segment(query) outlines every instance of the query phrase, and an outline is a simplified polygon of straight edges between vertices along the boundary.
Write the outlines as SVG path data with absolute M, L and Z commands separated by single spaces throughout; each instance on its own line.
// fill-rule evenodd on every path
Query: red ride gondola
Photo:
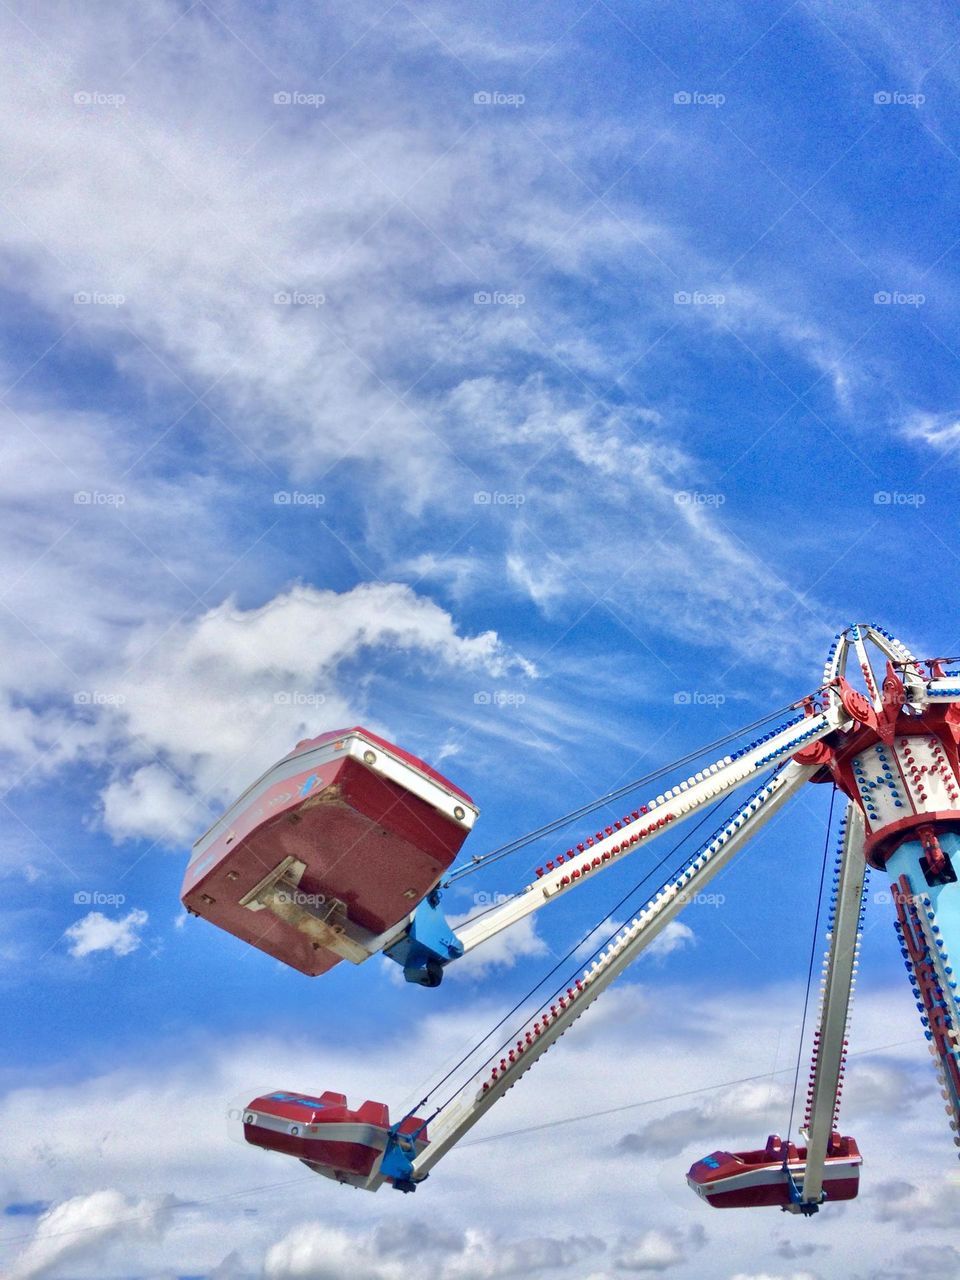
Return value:
M 187 909 L 308 975 L 324 973 L 345 958 L 358 963 L 383 946 L 375 940 L 403 920 L 436 885 L 459 851 L 478 814 L 469 796 L 424 762 L 361 727 L 331 732 L 301 743 L 252 785 L 196 843 L 180 895 Z
M 326 1091 L 318 1097 L 286 1092 L 274 1092 L 254 1099 L 243 1112 L 244 1135 L 247 1142 L 265 1149 L 295 1156 L 316 1172 L 340 1182 L 357 1186 L 364 1185 L 380 1161 L 387 1145 L 390 1122 L 388 1106 L 367 1100 L 356 1110 L 348 1109 L 346 1095 Z M 398 1133 L 411 1136 L 414 1154 L 421 1154 L 429 1140 L 422 1119 L 408 1115 L 398 1125 Z
M 687 1184 L 708 1204 L 718 1208 L 777 1206 L 787 1209 L 795 1202 L 791 1192 L 791 1177 L 796 1187 L 802 1186 L 806 1165 L 807 1149 L 784 1143 L 778 1135 L 772 1135 L 763 1150 L 734 1153 L 718 1150 L 696 1162 L 687 1173 Z M 857 1197 L 862 1159 L 854 1138 L 832 1134 L 828 1147 L 823 1177 L 823 1189 L 828 1201 L 848 1200 Z

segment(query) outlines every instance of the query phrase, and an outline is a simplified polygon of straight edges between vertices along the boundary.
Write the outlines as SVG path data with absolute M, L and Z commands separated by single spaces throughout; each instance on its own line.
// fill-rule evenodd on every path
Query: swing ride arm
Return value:
M 807 1206 L 816 1206 L 823 1198 L 823 1178 L 827 1154 L 837 1122 L 847 1042 L 846 1038 L 852 993 L 858 961 L 864 885 L 867 871 L 863 853 L 864 825 L 860 809 L 850 802 L 846 812 L 832 911 L 832 920 L 828 928 L 829 946 L 823 964 L 820 1016 L 815 1037 L 806 1115 L 802 1131 L 806 1139 L 807 1157 L 799 1203 L 790 1206 L 791 1210 L 802 1213 Z
M 634 814 L 570 850 L 566 858 L 537 869 L 538 879 L 500 905 L 487 910 L 458 926 L 456 934 L 465 954 L 573 888 L 587 878 L 630 853 L 645 847 L 659 836 L 698 813 L 719 798 L 746 783 L 768 768 L 784 763 L 797 752 L 852 723 L 839 698 L 830 698 L 824 710 L 798 718 L 737 752 L 714 763 L 640 807 Z
M 404 1190 L 411 1190 L 488 1110 L 492 1107 L 709 882 L 810 777 L 814 769 L 791 761 L 781 768 L 733 814 L 711 840 L 699 849 L 679 875 L 661 890 L 618 934 L 568 991 L 531 1021 L 527 1030 L 481 1084 L 477 1072 L 441 1109 L 429 1126 L 430 1141 L 422 1153 L 412 1158 L 404 1152 L 405 1140 L 397 1134 L 365 1187 L 376 1191 L 388 1176 Z

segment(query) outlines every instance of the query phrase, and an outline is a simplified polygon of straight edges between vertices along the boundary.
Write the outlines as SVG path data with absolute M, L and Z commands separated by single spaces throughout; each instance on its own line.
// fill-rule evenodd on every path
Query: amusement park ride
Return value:
M 441 911 L 442 889 L 493 861 L 553 832 L 695 759 L 673 764 L 509 845 L 449 870 L 479 813 L 470 797 L 421 760 L 357 726 L 304 741 L 243 794 L 195 845 L 181 895 L 187 909 L 308 975 L 323 974 L 345 959 L 356 964 L 382 952 L 402 966 L 407 981 L 436 987 L 447 965 L 696 816 L 705 822 L 727 794 L 746 786 L 750 792 L 694 853 L 688 853 L 635 917 L 613 934 L 585 968 L 557 989 L 439 1105 L 428 1101 L 458 1070 L 449 1071 L 413 1113 L 392 1124 L 386 1105 L 369 1101 L 352 1111 L 343 1095 L 277 1092 L 254 1099 L 243 1112 L 244 1137 L 256 1146 L 295 1156 L 319 1174 L 359 1188 L 415 1190 L 440 1160 L 779 810 L 807 783 L 828 783 L 847 797 L 829 912 L 826 952 L 801 1147 L 773 1135 L 761 1151 L 715 1152 L 694 1163 L 686 1178 L 695 1193 L 715 1207 L 771 1205 L 810 1215 L 824 1202 L 856 1197 L 861 1159 L 856 1142 L 837 1130 L 847 1042 L 846 1031 L 856 970 L 868 867 L 886 873 L 891 884 L 901 948 L 958 1147 L 960 1127 L 960 1011 L 953 965 L 960 957 L 960 673 L 943 670 L 948 659 L 919 660 L 883 628 L 859 624 L 842 631 L 829 652 L 821 687 L 786 710 L 707 747 L 695 757 L 729 744 L 733 750 L 545 861 L 527 887 L 452 929 Z M 886 666 L 880 682 L 871 665 L 867 646 Z M 862 693 L 846 679 L 851 658 L 857 670 Z

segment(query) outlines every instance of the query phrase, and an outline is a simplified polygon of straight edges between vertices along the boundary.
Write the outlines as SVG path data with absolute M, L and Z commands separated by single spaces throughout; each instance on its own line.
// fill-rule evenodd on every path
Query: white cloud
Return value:
M 659 1229 L 653 1229 L 644 1233 L 635 1241 L 619 1250 L 616 1256 L 616 1265 L 619 1270 L 630 1272 L 661 1272 L 672 1268 L 685 1259 L 687 1252 L 687 1241 L 679 1231 L 666 1232 Z M 703 1232 L 701 1228 L 699 1239 L 695 1236 L 696 1243 L 702 1243 Z
M 534 668 L 521 657 L 512 655 L 491 630 L 471 637 L 459 634 L 450 613 L 402 583 L 370 583 L 342 593 L 297 586 L 259 608 L 242 610 L 230 601 L 168 629 L 151 628 L 132 635 L 128 646 L 129 674 L 115 676 L 113 684 L 123 694 L 122 704 L 106 710 L 111 731 L 133 761 L 148 752 L 155 760 L 120 773 L 103 792 L 104 825 L 116 836 L 141 835 L 174 843 L 203 826 L 203 810 L 235 793 L 317 727 L 345 727 L 365 715 L 361 690 L 341 674 L 350 661 L 377 653 L 427 669 L 497 677 L 514 668 L 529 678 Z M 174 774 L 155 762 L 167 761 Z
M 908 416 L 903 427 L 906 438 L 919 441 L 941 452 L 952 452 L 960 441 L 960 414 L 953 412 L 932 413 L 918 411 Z
M 347 15 L 327 20 L 345 38 L 362 111 L 335 96 L 312 118 L 272 105 L 275 82 L 238 40 L 198 11 L 157 0 L 131 13 L 111 14 L 110 59 L 100 43 L 103 11 L 97 5 L 72 10 L 52 30 L 40 19 L 36 38 L 11 16 L 4 21 L 12 71 L 0 88 L 0 107 L 11 124 L 7 177 L 15 214 L 7 223 L 8 276 L 77 341 L 114 360 L 119 373 L 156 391 L 202 393 L 217 418 L 190 442 L 208 484 L 163 490 L 191 531 L 190 555 L 157 507 L 139 537 L 195 592 L 216 554 L 209 533 L 220 492 L 232 483 L 219 450 L 231 449 L 263 487 L 264 523 L 272 490 L 315 486 L 338 464 L 358 464 L 351 495 L 366 526 L 365 547 L 463 593 L 479 581 L 510 585 L 547 610 L 605 595 L 630 627 L 642 600 L 647 629 L 709 642 L 729 640 L 780 661 L 799 652 L 813 608 L 731 533 L 715 511 L 678 510 L 673 494 L 704 480 L 669 415 L 637 394 L 632 408 L 613 411 L 582 377 L 604 388 L 675 318 L 663 276 L 644 246 L 665 247 L 710 279 L 691 243 L 644 208 L 587 207 L 571 218 L 571 178 L 527 129 L 487 131 L 465 91 L 462 109 L 439 114 L 422 94 L 409 92 L 399 50 L 424 44 L 443 61 L 450 52 L 401 7 L 383 14 Z M 630 274 L 648 302 L 630 310 L 629 335 L 588 337 L 555 281 L 561 274 L 593 287 L 599 262 Z M 124 466 L 114 466 L 109 448 L 66 460 L 89 488 L 105 488 L 132 465 L 134 480 L 151 471 L 161 427 L 125 422 Z M 487 522 L 475 553 L 453 545 L 477 489 L 527 490 L 523 518 L 509 534 Z M 637 134 L 623 125 L 586 139 L 578 122 L 551 120 L 549 150 L 586 167 L 616 139 L 626 149 Z M 526 272 L 535 262 L 539 314 L 473 306 L 478 281 Z M 120 108 L 80 110 L 61 83 L 100 84 L 135 62 L 137 86 Z M 108 615 L 147 595 L 125 554 L 114 600 L 80 601 L 108 633 L 90 647 L 110 652 Z M 751 305 L 743 313 L 789 347 L 816 348 L 818 368 L 828 341 Z M 482 58 L 524 57 L 530 41 L 461 29 L 457 35 Z M 294 17 L 283 41 L 251 19 L 261 62 L 286 68 L 296 51 Z M 94 289 L 122 291 L 123 306 L 75 306 L 73 294 Z M 274 293 L 298 289 L 325 294 L 323 306 L 276 305 Z M 58 69 L 36 58 L 37 37 L 53 42 L 66 63 Z M 582 496 L 603 494 L 605 521 L 582 520 Z M 411 354 L 437 375 L 408 393 Z M 459 522 L 449 539 L 451 559 L 437 551 L 445 519 Z M 430 511 L 430 539 L 401 517 Z M 35 550 L 41 555 L 59 531 L 48 516 Z M 180 127 L 187 92 L 192 103 L 190 129 Z M 48 574 L 35 576 L 38 592 L 50 599 Z M 509 375 L 518 357 L 537 372 Z M 201 94 L 193 70 L 200 58 L 206 70 Z M 645 588 L 653 576 L 665 586 L 653 599 Z M 795 625 L 770 627 L 771 609 Z M 14 458 L 17 482 L 28 460 Z M 150 576 L 163 574 L 147 553 Z
M 818 1275 L 809 1271 L 785 1273 L 774 1273 L 766 1272 L 738 1272 L 730 1275 L 730 1280 L 819 1280 Z
M 695 944 L 696 936 L 692 928 L 681 921 L 675 920 L 668 923 L 643 952 L 641 958 L 661 961 L 674 952 Z M 614 918 L 610 918 L 602 923 L 587 936 L 574 952 L 574 959 L 583 962 L 593 957 L 596 952 L 606 946 L 609 939 L 613 938 L 627 922 Z
M 156 1239 L 167 1225 L 172 1199 L 159 1197 L 137 1200 L 116 1190 L 101 1190 L 88 1194 L 78 1195 L 52 1207 L 39 1218 L 33 1238 L 14 1262 L 12 1271 L 7 1273 L 9 1280 L 39 1280 L 43 1277 L 64 1276 L 66 1266 L 72 1270 L 91 1256 L 101 1257 L 108 1246 L 121 1240 Z
M 678 920 L 673 920 L 661 931 L 646 950 L 645 954 L 650 957 L 662 959 L 676 951 L 695 944 L 696 936 L 692 928 Z
M 122 918 L 111 919 L 96 911 L 89 913 L 66 930 L 65 935 L 70 940 L 70 955 L 80 958 L 101 951 L 111 951 L 117 956 L 125 956 L 138 949 L 142 940 L 138 931 L 148 922 L 148 913 L 139 909 L 133 909 Z
M 101 793 L 104 827 L 116 840 L 137 837 L 171 843 L 188 843 L 202 821 L 203 811 L 196 799 L 182 787 L 168 769 L 158 763 L 139 767 L 125 778 L 113 780 Z
M 495 972 L 511 969 L 520 961 L 528 958 L 549 955 L 550 949 L 538 932 L 533 916 L 527 916 L 512 927 L 501 932 L 451 965 L 446 972 L 452 980 L 480 981 Z M 455 927 L 469 917 L 452 916 L 449 921 Z
M 878 1185 L 875 1203 L 875 1214 L 878 1220 L 897 1223 L 908 1229 L 919 1220 L 930 1218 L 960 1226 L 960 1204 L 957 1196 L 956 1183 L 940 1178 L 921 1186 L 902 1179 L 891 1180 Z
M 370 1243 L 358 1240 L 354 1234 L 328 1225 L 313 1223 L 297 1228 L 268 1250 L 264 1263 L 264 1274 L 272 1280 L 338 1280 L 348 1274 L 358 1280 L 402 1280 L 408 1271 L 406 1262 L 385 1260 Z
M 619 1150 L 631 1154 L 672 1155 L 684 1150 L 693 1143 L 703 1141 L 704 1135 L 709 1133 L 711 1142 L 717 1142 L 722 1135 L 741 1133 L 752 1134 L 782 1117 L 789 1103 L 783 1078 L 768 1081 L 748 1082 L 731 1088 L 716 1096 L 708 1095 L 694 1105 L 667 1113 L 649 1121 L 635 1132 L 625 1134 L 620 1140 Z
M 502 1276 L 626 1275 L 614 1265 L 621 1254 L 644 1264 L 665 1262 L 675 1248 L 686 1255 L 665 1273 L 680 1280 L 696 1280 L 705 1270 L 697 1230 L 707 1233 L 710 1252 L 733 1272 L 783 1274 L 768 1215 L 719 1214 L 704 1208 L 683 1184 L 690 1155 L 650 1152 L 613 1177 L 610 1152 L 625 1129 L 636 1128 L 631 1111 L 540 1130 L 546 1122 L 632 1104 L 751 1073 L 769 1063 L 779 1037 L 769 1011 L 798 1005 L 799 990 L 708 991 L 691 1001 L 688 991 L 658 983 L 655 989 L 619 984 L 604 996 L 439 1167 L 414 1197 L 381 1190 L 376 1200 L 317 1179 L 292 1161 L 248 1147 L 224 1114 L 273 1088 L 341 1088 L 354 1104 L 368 1097 L 389 1101 L 394 1116 L 423 1096 L 423 1081 L 509 1006 L 504 992 L 415 1017 L 388 1061 L 348 1028 L 335 1042 L 318 1023 L 296 1036 L 192 1039 L 189 1047 L 151 1040 L 150 1058 L 76 1080 L 43 1080 L 0 1096 L 0 1122 L 8 1155 L 0 1171 L 0 1201 L 72 1200 L 105 1185 L 122 1188 L 135 1205 L 177 1193 L 177 1211 L 163 1245 L 145 1236 L 113 1243 L 118 1274 L 207 1274 L 233 1253 L 226 1275 L 253 1275 L 311 1264 L 324 1248 L 335 1261 L 352 1247 L 359 1275 L 425 1258 L 440 1280 L 487 1280 Z M 853 1112 L 846 1117 L 868 1161 L 862 1198 L 840 1214 L 823 1211 L 816 1224 L 825 1275 L 880 1271 L 901 1245 L 902 1220 L 874 1218 L 893 1178 L 922 1188 L 950 1167 L 950 1134 L 933 1103 L 921 1113 Z M 772 1114 L 762 1114 L 763 1081 L 754 1096 L 737 1088 L 721 1091 L 729 1102 L 699 1116 L 696 1156 L 726 1141 L 745 1147 L 779 1126 L 786 1112 L 782 1088 L 771 1094 Z M 914 1030 L 909 1004 L 884 991 L 861 992 L 856 1009 L 858 1045 L 888 1045 Z M 917 1035 L 905 1050 L 885 1051 L 883 1058 L 928 1074 L 925 1046 Z M 93 1280 L 111 1272 L 92 1246 L 82 1262 L 52 1272 Z M 939 1245 L 950 1226 L 932 1213 L 929 1243 Z M 350 975 L 360 1000 L 375 999 L 361 971 Z M 671 1103 L 659 1103 L 651 1112 L 671 1125 Z M 890 1193 L 908 1214 L 911 1191 Z M 777 1235 L 800 1239 L 793 1219 Z M 851 1231 L 851 1223 L 870 1221 L 870 1231 Z
M 320 1223 L 307 1223 L 295 1228 L 267 1252 L 263 1271 L 270 1280 L 338 1280 L 347 1273 L 358 1280 L 403 1280 L 414 1261 L 440 1280 L 505 1280 L 509 1277 L 558 1275 L 605 1251 L 604 1241 L 587 1236 L 537 1236 L 507 1240 L 471 1226 L 460 1232 L 441 1232 L 422 1223 L 408 1230 L 385 1228 L 374 1233 L 358 1234 Z

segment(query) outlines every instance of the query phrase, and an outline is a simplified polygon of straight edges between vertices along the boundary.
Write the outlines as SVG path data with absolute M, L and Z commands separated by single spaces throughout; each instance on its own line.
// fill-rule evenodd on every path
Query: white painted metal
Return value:
M 809 1122 L 806 1133 L 807 1159 L 801 1197 L 804 1204 L 817 1204 L 821 1200 L 827 1147 L 833 1129 L 852 989 L 857 964 L 859 921 L 865 872 L 863 819 L 859 808 L 851 801 L 848 805 L 840 861 L 833 927 L 825 960 L 821 1008 L 819 1020 L 819 1047 L 813 1072 Z
M 349 757 L 363 763 L 366 768 L 396 783 L 468 831 L 472 829 L 479 814 L 478 808 L 463 797 L 449 790 L 406 760 L 387 750 L 361 732 L 350 730 L 340 738 L 287 757 L 278 762 L 251 784 L 220 818 L 216 820 L 194 844 L 190 861 L 191 865 L 208 850 L 257 799 L 278 783 L 298 776 L 338 759 Z M 293 799 L 293 792 L 286 799 Z
M 913 653 L 895 637 L 882 634 L 877 627 L 867 624 L 860 624 L 861 629 L 865 632 L 866 636 L 891 662 L 911 664 L 918 667 L 918 661 Z
M 931 679 L 927 684 L 926 694 L 928 701 L 938 702 L 945 701 L 954 702 L 960 698 L 960 678 L 941 678 Z
M 868 657 L 861 627 L 857 626 L 853 630 L 853 640 L 861 671 L 868 694 L 875 710 L 879 711 L 883 705 L 881 692 Z
M 577 885 L 583 878 L 609 866 L 620 857 L 646 847 L 659 836 L 671 830 L 718 798 L 756 777 L 759 772 L 787 759 L 803 747 L 852 722 L 838 703 L 826 711 L 806 718 L 757 746 L 735 761 L 728 757 L 708 766 L 683 782 L 647 803 L 649 812 L 610 836 L 596 842 L 581 856 L 554 869 L 494 910 L 485 912 L 459 926 L 456 931 L 466 953 Z M 634 844 L 629 844 L 631 832 L 652 826 L 658 818 L 666 820 Z M 598 868 L 591 865 L 596 858 L 602 859 Z
M 533 1064 L 654 939 L 808 779 L 816 770 L 790 762 L 730 818 L 721 832 L 698 852 L 687 870 L 661 892 L 616 936 L 602 956 L 585 971 L 580 988 L 557 1016 L 541 1021 L 542 1030 L 494 1082 L 488 1082 L 485 1091 L 474 1076 L 430 1129 L 430 1143 L 424 1152 L 414 1160 L 414 1180 L 420 1180 Z M 377 1171 L 366 1186 L 375 1191 L 383 1182 Z

